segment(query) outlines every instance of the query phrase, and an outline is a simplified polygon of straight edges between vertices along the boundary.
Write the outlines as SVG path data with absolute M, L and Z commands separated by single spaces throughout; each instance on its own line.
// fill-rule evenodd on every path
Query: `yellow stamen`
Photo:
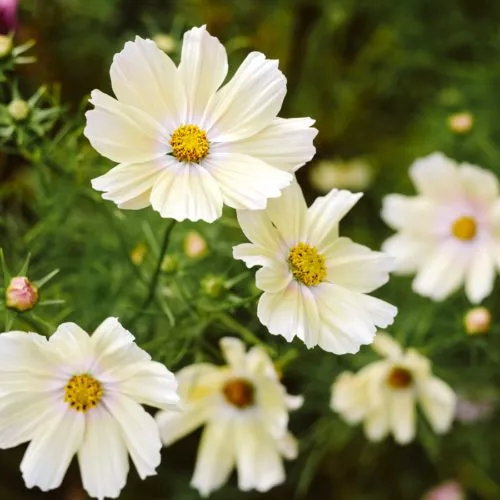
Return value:
M 387 378 L 387 384 L 393 389 L 403 389 L 409 387 L 413 382 L 413 377 L 410 371 L 405 368 L 398 366 L 394 366 L 391 370 Z
M 72 377 L 66 385 L 64 401 L 75 411 L 85 412 L 92 408 L 96 407 L 102 398 L 103 394 L 101 383 L 90 375 L 86 374 L 80 374 Z
M 255 389 L 251 382 L 244 378 L 234 378 L 225 383 L 222 390 L 227 402 L 240 409 L 242 409 L 254 405 Z
M 327 272 L 324 256 L 318 253 L 316 248 L 306 243 L 300 242 L 290 250 L 288 259 L 294 278 L 300 281 L 307 286 L 315 286 L 320 284 L 326 278 Z
M 191 125 L 183 125 L 176 129 L 171 136 L 170 143 L 172 149 L 172 153 L 180 162 L 198 162 L 206 157 L 209 151 L 209 143 L 206 136 L 206 132 L 195 125 Z
M 453 236 L 461 240 L 467 241 L 472 240 L 476 236 L 477 230 L 477 224 L 474 218 L 467 216 L 462 216 L 454 221 L 452 225 L 451 231 Z

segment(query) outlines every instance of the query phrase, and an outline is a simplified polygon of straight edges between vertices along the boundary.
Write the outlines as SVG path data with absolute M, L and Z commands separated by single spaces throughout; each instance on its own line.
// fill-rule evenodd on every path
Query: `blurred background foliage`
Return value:
M 256 319 L 254 275 L 231 258 L 231 245 L 244 240 L 230 210 L 215 225 L 183 223 L 174 227 L 152 305 L 143 308 L 169 223 L 151 210 L 121 212 L 91 189 L 89 180 L 110 168 L 112 163 L 96 155 L 82 134 L 87 97 L 93 87 L 109 91 L 109 67 L 114 53 L 137 34 L 153 38 L 176 60 L 184 30 L 202 23 L 227 46 L 233 70 L 251 49 L 277 59 L 288 80 L 288 93 L 281 116 L 310 116 L 318 120 L 317 157 L 297 175 L 310 201 L 331 182 L 367 192 L 342 225 L 342 233 L 377 250 L 390 232 L 379 218 L 382 197 L 391 192 L 413 193 L 406 170 L 414 159 L 439 149 L 456 160 L 472 162 L 500 174 L 500 3 L 483 0 L 377 0 L 233 0 L 21 0 L 15 45 L 36 39 L 34 64 L 11 67 L 4 59 L 0 66 L 7 79 L 1 84 L 0 133 L 0 243 L 13 273 L 31 252 L 30 277 L 37 279 L 57 268 L 60 272 L 42 291 L 43 299 L 66 301 L 10 317 L 17 329 L 34 329 L 48 335 L 59 322 L 71 319 L 90 331 L 105 317 L 116 314 L 136 335 L 140 344 L 173 371 L 200 359 L 221 362 L 216 340 L 226 334 L 238 334 L 251 343 L 254 335 L 272 346 L 289 392 L 305 394 L 306 405 L 291 417 L 291 428 L 301 441 L 300 457 L 288 465 L 287 483 L 265 494 L 237 492 L 234 478 L 213 499 L 254 498 L 272 499 L 305 498 L 386 500 L 419 499 L 433 484 L 448 479 L 458 479 L 471 499 L 500 499 L 500 416 L 494 410 L 477 422 L 456 422 L 450 434 L 439 438 L 421 421 L 417 442 L 402 448 L 389 439 L 378 445 L 367 442 L 360 428 L 350 428 L 329 410 L 330 385 L 340 371 L 359 368 L 376 357 L 367 346 L 356 356 L 336 356 L 268 335 Z M 466 398 L 496 405 L 500 377 L 500 322 L 496 319 L 499 288 L 484 302 L 493 312 L 494 323 L 487 336 L 467 336 L 461 320 L 469 305 L 461 292 L 440 305 L 412 294 L 409 279 L 396 277 L 378 294 L 401 308 L 391 333 L 404 344 L 415 346 L 432 359 L 435 372 Z M 141 483 L 133 471 L 121 499 L 196 499 L 199 495 L 189 487 L 199 436 L 199 432 L 166 449 L 158 476 Z M 26 491 L 19 470 L 22 448 L 0 452 L 0 497 L 12 499 L 84 499 L 75 463 L 58 492 Z M 15 118 L 9 105 L 15 98 L 30 104 L 26 118 Z M 351 180 L 348 165 L 364 164 L 364 184 Z M 321 161 L 326 176 L 313 175 Z

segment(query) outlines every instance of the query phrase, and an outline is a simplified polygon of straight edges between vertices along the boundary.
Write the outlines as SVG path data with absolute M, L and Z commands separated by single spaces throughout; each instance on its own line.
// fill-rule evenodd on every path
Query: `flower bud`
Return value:
M 176 272 L 178 268 L 178 259 L 176 255 L 166 255 L 163 260 L 161 266 L 161 270 L 167 273 L 172 274 Z
M 465 496 L 463 490 L 461 486 L 458 482 L 451 480 L 442 483 L 431 489 L 427 493 L 423 498 L 423 500 L 464 500 Z
M 211 298 L 218 298 L 225 292 L 224 280 L 221 276 L 207 275 L 202 279 L 201 284 L 201 289 L 205 295 Z
M 338 160 L 334 161 L 321 161 L 313 166 L 309 171 L 309 179 L 312 186 L 317 190 L 323 193 L 327 193 L 333 188 L 357 190 L 365 190 L 370 184 L 373 177 L 373 171 L 371 166 L 365 161 L 361 159 L 354 159 L 347 161 Z
M 488 333 L 491 323 L 491 314 L 488 308 L 482 307 L 474 307 L 467 312 L 464 317 L 464 326 L 467 334 L 472 335 Z
M 167 34 L 161 33 L 157 33 L 153 38 L 153 40 L 158 47 L 163 51 L 167 53 L 172 53 L 175 49 L 177 44 L 175 39 L 171 36 Z
M 451 131 L 457 134 L 462 134 L 467 133 L 471 129 L 473 125 L 474 119 L 472 114 L 468 112 L 460 112 L 452 115 L 448 117 L 448 125 Z
M 39 299 L 38 289 L 31 283 L 27 277 L 13 277 L 10 282 L 10 283 L 5 292 L 6 306 L 19 312 L 23 312 L 31 309 L 35 306 Z
M 143 243 L 141 242 L 136 245 L 132 250 L 130 254 L 130 259 L 134 265 L 140 265 L 143 261 L 147 253 L 147 246 Z
M 9 55 L 13 47 L 12 39 L 10 36 L 6 35 L 0 35 L 0 58 L 7 57 L 5 56 Z
M 26 119 L 29 113 L 30 109 L 28 104 L 24 100 L 16 99 L 11 101 L 7 108 L 10 115 L 14 120 L 19 121 Z
M 208 250 L 208 246 L 206 241 L 198 232 L 194 231 L 190 231 L 186 236 L 183 243 L 183 247 L 185 254 L 189 257 L 193 259 L 201 258 L 206 254 Z

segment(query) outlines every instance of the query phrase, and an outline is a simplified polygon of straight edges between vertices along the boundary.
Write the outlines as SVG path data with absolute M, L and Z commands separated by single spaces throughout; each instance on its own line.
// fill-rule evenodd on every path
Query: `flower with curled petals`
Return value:
M 179 390 L 184 412 L 160 411 L 156 417 L 164 444 L 168 445 L 189 433 L 201 425 L 205 424 L 200 444 L 194 473 L 191 484 L 199 491 L 202 496 L 206 496 L 226 483 L 233 468 L 237 468 L 239 489 L 245 491 L 255 489 L 261 493 L 286 480 L 282 457 L 293 460 L 297 455 L 297 442 L 288 430 L 288 411 L 302 406 L 302 397 L 289 395 L 279 381 L 275 368 L 271 360 L 261 347 L 253 347 L 246 353 L 244 344 L 238 339 L 226 336 L 220 343 L 223 354 L 227 362 L 227 366 L 217 366 L 207 363 L 200 363 L 188 366 L 176 374 L 179 382 Z
M 417 190 L 417 196 L 407 196 L 392 194 L 385 197 L 382 210 L 382 217 L 397 233 L 384 242 L 382 249 L 396 258 L 395 271 L 402 274 L 416 274 L 412 286 L 414 292 L 440 302 L 465 285 L 465 293 L 470 302 L 478 303 L 491 294 L 497 272 L 500 267 L 500 192 L 498 180 L 493 173 L 471 164 L 458 164 L 441 153 L 435 153 L 417 160 L 410 168 L 410 176 Z
M 248 267 L 263 266 L 256 272 L 256 287 L 264 291 L 259 300 L 257 313 L 260 320 L 268 329 L 270 333 L 282 335 L 290 342 L 297 335 L 309 348 L 318 345 L 323 349 L 336 354 L 356 353 L 361 345 L 372 343 L 377 327 L 384 327 L 392 323 L 397 311 L 395 307 L 368 294 L 387 282 L 393 259 L 379 252 L 375 252 L 344 237 L 339 237 L 339 222 L 361 196 L 345 190 L 333 190 L 326 196 L 317 198 L 311 207 L 307 208 L 301 189 L 295 181 L 278 199 L 269 201 L 267 209 L 260 211 L 237 211 L 238 220 L 242 230 L 251 242 L 233 247 L 233 256 L 245 262 Z
M 312 141 L 318 131 L 310 126 L 315 122 L 308 118 L 281 119 L 277 117 L 286 93 L 286 79 L 274 61 L 257 52 L 250 53 L 230 80 L 223 85 L 228 70 L 227 53 L 222 44 L 202 27 L 189 30 L 184 37 L 179 67 L 151 41 L 136 37 L 135 42 L 127 42 L 123 50 L 115 56 L 110 71 L 115 99 L 95 89 L 90 96 L 95 109 L 87 112 L 87 123 L 84 133 L 96 150 L 119 165 L 91 182 L 95 189 L 104 192 L 103 198 L 111 200 L 123 209 L 140 209 L 151 205 L 163 217 L 211 222 L 220 217 L 223 204 L 239 209 L 263 209 L 269 198 L 280 196 L 281 190 L 292 182 L 292 172 L 311 159 L 315 151 Z
M 133 335 L 123 328 L 116 318 L 108 318 L 90 336 L 74 323 L 63 323 L 49 339 L 35 333 L 9 332 L 0 334 L 0 449 L 10 448 L 29 441 L 20 467 L 27 488 L 36 486 L 45 492 L 59 487 L 73 457 L 77 455 L 83 486 L 90 496 L 101 499 L 118 497 L 126 482 L 129 454 L 141 478 L 156 474 L 155 469 L 159 465 L 161 444 L 158 428 L 153 418 L 142 408 L 142 404 L 164 409 L 178 406 L 177 383 L 172 373 L 162 364 L 152 361 L 149 355 L 135 344 Z

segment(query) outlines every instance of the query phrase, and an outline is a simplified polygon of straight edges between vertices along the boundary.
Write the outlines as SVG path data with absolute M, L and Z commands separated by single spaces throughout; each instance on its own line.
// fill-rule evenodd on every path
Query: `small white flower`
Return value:
M 370 441 L 378 441 L 391 432 L 398 443 L 405 444 L 413 440 L 416 433 L 416 405 L 417 401 L 435 433 L 444 433 L 448 431 L 453 419 L 456 401 L 456 396 L 452 389 L 442 380 L 432 375 L 429 360 L 412 349 L 405 351 L 387 334 L 378 333 L 372 347 L 386 359 L 371 363 L 355 374 L 348 372 L 342 373 L 332 386 L 331 408 L 340 414 L 349 423 L 354 425 L 364 420 L 364 431 Z
M 237 211 L 240 226 L 250 242 L 233 247 L 233 256 L 244 261 L 248 267 L 258 265 L 264 267 L 256 272 L 256 286 L 264 292 L 258 303 L 258 317 L 272 334 L 283 335 L 289 342 L 297 335 L 309 348 L 318 345 L 324 350 L 338 354 L 357 352 L 361 344 L 368 344 L 372 342 L 377 326 L 384 327 L 392 323 L 397 311 L 395 307 L 368 294 L 388 281 L 392 258 L 357 244 L 338 234 L 339 222 L 362 195 L 333 189 L 328 195 L 316 199 L 308 210 L 301 189 L 294 181 L 278 199 L 269 201 L 267 209 L 263 211 Z
M 279 381 L 272 361 L 260 347 L 253 347 L 246 353 L 244 344 L 236 338 L 226 337 L 221 340 L 220 345 L 228 366 L 217 366 L 206 363 L 195 364 L 182 369 L 177 375 L 184 410 L 181 414 L 168 411 L 159 412 L 156 417 L 164 444 L 168 445 L 186 435 L 199 426 L 205 424 L 191 485 L 205 497 L 226 483 L 235 465 L 238 472 L 238 487 L 244 491 L 255 489 L 261 492 L 266 491 L 285 480 L 283 458 L 292 459 L 297 457 L 297 444 L 295 439 L 288 431 L 288 411 L 299 407 L 302 403 L 302 397 L 288 395 Z
M 396 257 L 396 271 L 405 274 L 417 273 L 413 283 L 413 291 L 437 301 L 443 300 L 458 289 L 465 283 L 465 293 L 471 302 L 478 303 L 491 293 L 496 273 L 496 267 L 500 266 L 500 204 L 498 179 L 490 172 L 470 164 L 458 164 L 440 153 L 435 153 L 415 162 L 410 169 L 410 175 L 419 195 L 413 197 L 391 194 L 384 199 L 382 216 L 386 223 L 399 232 L 384 243 L 383 250 Z
M 34 333 L 11 332 L 0 334 L 0 448 L 5 449 L 30 441 L 21 464 L 22 475 L 28 489 L 37 486 L 44 492 L 59 487 L 74 455 L 78 457 L 83 486 L 90 496 L 102 499 L 106 497 L 117 498 L 125 484 L 129 468 L 128 459 L 129 453 L 141 479 L 153 475 L 160 462 L 161 439 L 155 421 L 140 405 L 144 404 L 160 408 L 174 408 L 178 405 L 177 384 L 174 376 L 162 364 L 152 361 L 149 355 L 135 344 L 133 335 L 122 327 L 116 318 L 108 318 L 90 336 L 74 323 L 63 323 L 49 339 Z
M 179 67 L 152 41 L 136 37 L 135 42 L 127 42 L 123 50 L 115 56 L 110 71 L 112 87 L 117 100 L 95 89 L 90 96 L 95 109 L 86 113 L 87 123 L 84 133 L 98 152 L 120 165 L 92 181 L 93 188 L 104 192 L 103 198 L 111 200 L 123 209 L 140 209 L 150 205 L 164 217 L 212 222 L 221 215 L 223 203 L 234 208 L 263 209 L 268 198 L 280 196 L 281 189 L 290 184 L 293 172 L 311 159 L 315 151 L 313 143 L 317 130 L 310 126 L 315 122 L 309 118 L 282 119 L 277 117 L 286 93 L 286 79 L 278 68 L 278 63 L 257 52 L 249 53 L 230 81 L 222 86 L 228 71 L 227 53 L 222 44 L 202 27 L 185 32 Z

